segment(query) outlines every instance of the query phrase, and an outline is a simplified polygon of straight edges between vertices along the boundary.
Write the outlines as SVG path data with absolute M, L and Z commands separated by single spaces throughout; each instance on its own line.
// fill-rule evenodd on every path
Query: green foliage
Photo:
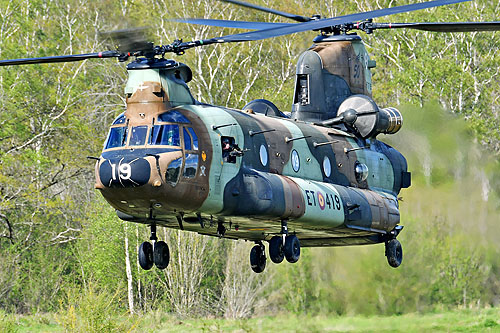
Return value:
M 265 274 L 249 277 L 248 254 L 235 255 L 241 248 L 213 239 L 162 230 L 163 239 L 169 239 L 173 261 L 168 270 L 143 272 L 135 261 L 139 244 L 150 237 L 146 225 L 125 225 L 93 189 L 93 165 L 85 156 L 98 156 L 110 121 L 124 109 L 123 86 L 127 75 L 123 64 L 110 61 L 2 67 L 0 75 L 0 309 L 11 312 L 30 313 L 59 310 L 60 324 L 68 330 L 87 331 L 132 329 L 134 325 L 114 319 L 132 306 L 126 297 L 130 281 L 136 313 L 163 310 L 189 316 L 243 316 L 281 311 L 303 314 L 395 314 L 459 307 L 477 307 L 493 304 L 500 294 L 497 224 L 500 184 L 500 164 L 491 157 L 500 151 L 498 67 L 498 33 L 440 34 L 425 32 L 390 30 L 363 37 L 379 66 L 374 70 L 374 98 L 380 106 L 411 103 L 403 109 L 405 122 L 402 132 L 385 139 L 406 156 L 413 175 L 413 187 L 402 192 L 401 215 L 405 229 L 400 237 L 406 254 L 403 265 L 397 271 L 386 265 L 382 245 L 333 249 L 304 249 L 299 263 L 268 267 Z M 180 17 L 205 17 L 227 19 L 282 21 L 274 16 L 214 1 L 63 1 L 0 1 L 0 59 L 94 52 L 109 49 L 97 33 L 130 26 L 152 26 L 149 37 L 159 43 L 168 43 L 176 38 L 193 39 L 236 33 L 234 29 L 207 28 L 173 23 L 165 19 Z M 199 101 L 240 108 L 254 98 L 268 98 L 284 111 L 290 111 L 294 85 L 295 63 L 300 53 L 310 45 L 314 32 L 249 43 L 218 45 L 190 51 L 181 60 L 193 68 L 192 92 Z M 307 15 L 333 16 L 393 5 L 393 1 L 287 0 L 255 3 Z M 391 17 L 396 21 L 497 20 L 498 2 L 478 1 Z M 1 312 L 0 331 L 16 330 L 14 316 Z M 492 316 L 479 319 L 470 329 L 493 328 L 499 324 Z M 261 324 L 240 320 L 232 328 L 250 331 Z M 227 288 L 234 285 L 240 292 L 254 293 L 252 301 L 241 305 L 244 299 Z M 186 298 L 180 291 L 190 281 L 197 281 Z M 224 324 L 207 321 L 201 329 L 220 329 Z M 198 262 L 189 257 L 191 249 L 202 252 Z M 125 270 L 125 253 L 129 253 L 130 277 Z M 183 323 L 174 325 L 181 330 L 187 328 Z M 299 319 L 290 328 L 301 327 Z
M 126 320 L 121 320 L 116 318 L 125 314 L 116 305 L 120 303 L 119 298 L 120 291 L 111 293 L 104 289 L 98 290 L 95 288 L 92 282 L 88 282 L 83 290 L 68 290 L 66 298 L 61 304 L 58 314 L 58 322 L 66 331 L 77 332 L 117 332 L 130 331 L 139 323 L 132 318 Z
M 81 235 L 76 247 L 76 258 L 78 258 L 83 281 L 94 281 L 95 285 L 102 286 L 115 290 L 120 288 L 124 289 L 125 272 L 124 267 L 124 246 L 123 242 L 124 232 L 123 222 L 120 221 L 111 207 L 105 206 L 104 200 L 100 198 L 99 202 L 90 207 L 89 213 L 88 222 L 83 225 Z
M 0 330 L 1 332 L 10 333 L 15 333 L 19 331 L 17 325 L 16 326 L 16 321 L 13 315 L 11 314 L 7 314 L 0 310 Z
M 144 315 L 139 322 L 135 317 L 118 316 L 114 319 L 118 322 L 128 321 L 132 326 L 130 331 L 145 332 L 206 332 L 232 331 L 245 332 L 270 332 L 274 331 L 297 332 L 430 332 L 483 332 L 488 331 L 497 332 L 499 324 L 499 309 L 483 309 L 481 310 L 459 310 L 425 314 L 417 314 L 413 313 L 397 316 L 392 315 L 386 316 L 332 316 L 316 315 L 312 316 L 288 314 L 284 315 L 262 316 L 255 318 L 233 320 L 213 318 L 203 318 L 181 319 L 169 314 L 154 312 Z M 61 331 L 62 325 L 55 327 L 51 325 L 40 325 L 37 318 L 23 317 L 17 320 L 24 323 L 19 330 L 25 329 L 31 332 Z M 131 323 L 137 323 L 136 327 Z

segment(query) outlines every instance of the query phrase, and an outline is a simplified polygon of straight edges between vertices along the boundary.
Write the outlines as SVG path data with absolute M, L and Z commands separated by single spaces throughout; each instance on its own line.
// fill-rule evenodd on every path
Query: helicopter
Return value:
M 127 64 L 128 78 L 124 91 L 128 107 L 111 124 L 101 155 L 95 158 L 95 187 L 115 210 L 121 220 L 150 225 L 151 239 L 139 245 L 138 260 L 143 270 L 168 268 L 170 251 L 166 242 L 157 240 L 157 226 L 195 232 L 205 235 L 256 242 L 250 253 L 250 268 L 258 274 L 265 270 L 267 259 L 264 242 L 268 242 L 268 255 L 273 263 L 299 262 L 301 247 L 364 245 L 384 243 L 387 260 L 391 267 L 400 267 L 403 257 L 402 244 L 396 239 L 401 231 L 398 195 L 402 189 L 411 186 L 411 177 L 406 160 L 400 152 L 377 139 L 378 134 L 394 134 L 402 128 L 402 114 L 394 107 L 380 108 L 372 98 L 371 69 L 377 65 L 370 57 L 360 37 L 353 30 L 371 33 L 379 29 L 405 28 L 439 32 L 500 31 L 500 22 L 392 23 L 374 23 L 373 18 L 463 2 L 471 0 L 436 0 L 329 18 L 300 16 L 234 0 L 223 0 L 230 3 L 278 15 L 300 23 L 249 22 L 186 18 L 171 21 L 252 30 L 242 33 L 187 42 L 176 40 L 172 44 L 156 46 L 139 38 L 131 29 L 111 33 L 118 45 L 117 50 L 85 54 L 6 60 L 0 60 L 0 66 L 79 61 L 96 58 L 116 58 L 122 62 L 135 58 Z M 320 33 L 298 60 L 291 113 L 282 112 L 270 100 L 258 99 L 249 102 L 241 109 L 214 106 L 195 100 L 188 86 L 194 74 L 187 65 L 164 57 L 169 53 L 181 55 L 191 48 L 223 43 L 253 41 L 313 30 Z

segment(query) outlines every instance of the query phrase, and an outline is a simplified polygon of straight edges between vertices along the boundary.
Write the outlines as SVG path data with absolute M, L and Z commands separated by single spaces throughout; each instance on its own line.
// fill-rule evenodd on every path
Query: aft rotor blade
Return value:
M 299 24 L 295 24 L 290 26 L 280 27 L 232 35 L 217 38 L 219 43 L 226 42 L 238 42 L 258 40 L 270 38 L 285 35 L 313 30 L 318 30 L 330 27 L 338 26 L 343 24 L 385 16 L 440 6 L 453 4 L 470 1 L 472 0 L 435 0 L 437 1 L 432 1 L 381 9 L 360 13 L 352 14 L 326 19 L 315 20 Z
M 244 29 L 253 30 L 263 30 L 272 28 L 288 26 L 296 23 L 281 23 L 259 22 L 239 21 L 208 19 L 184 18 L 186 19 L 175 19 L 169 20 L 174 22 L 195 24 L 221 27 L 230 28 Z
M 15 59 L 7 60 L 0 60 L 0 66 L 21 65 L 29 64 L 50 63 L 69 62 L 82 61 L 87 59 L 96 58 L 107 58 L 120 57 L 120 53 L 116 51 L 105 51 L 103 52 L 93 53 L 74 55 L 54 56 L 33 58 Z
M 425 31 L 440 32 L 463 32 L 486 31 L 500 31 L 500 21 L 496 21 L 492 22 L 451 22 L 441 23 L 437 22 L 427 23 L 374 23 L 372 27 L 373 30 L 378 29 L 392 29 L 403 28 L 421 30 Z
M 265 7 L 260 6 L 245 2 L 241 1 L 233 0 L 221 0 L 221 1 L 230 3 L 249 8 L 254 9 L 265 12 L 288 18 L 299 22 L 307 22 L 312 20 L 311 18 L 299 15 L 289 13 L 280 11 Z

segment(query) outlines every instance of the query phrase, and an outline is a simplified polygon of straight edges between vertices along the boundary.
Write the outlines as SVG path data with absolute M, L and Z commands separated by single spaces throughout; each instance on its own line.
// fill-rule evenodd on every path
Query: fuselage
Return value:
M 127 87 L 127 110 L 114 121 L 100 159 L 96 165 L 96 187 L 123 219 L 148 224 L 155 224 L 215 235 L 218 223 L 226 224 L 225 237 L 253 240 L 267 240 L 280 231 L 281 220 L 288 221 L 289 230 L 299 236 L 302 246 L 319 246 L 375 243 L 380 241 L 380 236 L 394 229 L 399 222 L 399 214 L 397 196 L 401 188 L 408 186 L 406 160 L 399 152 L 377 139 L 362 139 L 340 128 L 317 126 L 310 123 L 285 117 L 256 114 L 250 110 L 237 110 L 197 103 L 187 89 L 185 67 L 173 68 L 129 68 L 130 78 Z

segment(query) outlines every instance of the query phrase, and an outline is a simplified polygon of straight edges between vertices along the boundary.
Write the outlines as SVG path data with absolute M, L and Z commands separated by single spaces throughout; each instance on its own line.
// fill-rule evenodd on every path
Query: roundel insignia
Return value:
M 325 208 L 325 199 L 322 193 L 318 191 L 317 194 L 319 206 L 321 209 L 322 210 L 326 209 Z

